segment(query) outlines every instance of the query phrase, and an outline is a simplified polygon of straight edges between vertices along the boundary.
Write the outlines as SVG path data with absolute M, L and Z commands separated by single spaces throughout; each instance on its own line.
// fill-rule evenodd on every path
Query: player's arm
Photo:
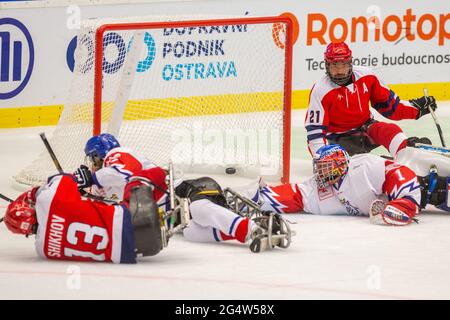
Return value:
M 120 171 L 113 167 L 108 167 L 102 168 L 92 173 L 87 166 L 81 165 L 73 174 L 75 178 L 79 190 L 81 191 L 94 185 L 99 188 L 103 188 L 105 186 L 109 186 L 111 187 L 124 185 L 128 179 L 131 175 Z
M 260 204 L 262 210 L 270 211 L 280 213 L 298 213 L 303 211 L 304 209 L 303 197 L 302 196 L 299 185 L 295 184 L 284 184 L 276 186 L 265 186 L 260 189 Z
M 313 156 L 317 150 L 322 146 L 328 144 L 325 138 L 328 130 L 328 115 L 327 108 L 323 104 L 322 100 L 319 94 L 317 87 L 314 86 L 311 91 L 310 95 L 309 104 L 306 114 L 305 123 L 305 128 L 307 132 L 307 137 L 308 149 Z
M 120 151 L 108 154 L 104 160 L 103 167 L 92 174 L 92 183 L 99 188 L 107 187 L 116 187 L 125 186 L 131 176 L 136 172 L 142 170 L 142 163 L 131 154 L 127 152 Z
M 166 176 L 166 171 L 159 167 L 155 166 L 154 168 L 145 169 L 135 172 L 129 181 L 126 185 L 124 191 L 124 199 L 129 199 L 130 194 L 132 189 L 136 186 L 144 184 L 149 186 L 153 192 L 153 196 L 155 201 L 159 201 L 166 192 L 167 191 Z
M 92 184 L 96 186 L 101 189 L 107 186 L 109 187 L 124 186 L 132 175 L 121 171 L 114 167 L 106 167 L 96 171 L 92 175 Z
M 393 120 L 410 119 L 417 119 L 424 115 L 429 113 L 429 106 L 434 110 L 437 108 L 434 97 L 424 97 L 407 101 L 401 100 L 399 96 L 396 95 L 394 91 L 388 88 L 378 77 L 374 75 L 373 80 L 370 99 L 372 107 L 376 109 L 379 113 L 385 117 Z
M 415 173 L 408 167 L 388 161 L 386 161 L 385 180 L 382 188 L 383 192 L 388 198 L 388 202 L 382 204 L 378 202 L 373 203 L 370 212 L 371 222 L 376 224 L 399 225 L 397 226 L 406 225 L 414 221 L 415 216 L 419 211 L 421 199 L 421 191 L 419 182 Z

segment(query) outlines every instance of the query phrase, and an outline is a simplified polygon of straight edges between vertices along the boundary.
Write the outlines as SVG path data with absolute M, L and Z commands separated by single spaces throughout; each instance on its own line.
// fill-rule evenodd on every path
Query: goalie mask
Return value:
M 326 73 L 332 82 L 340 86 L 347 84 L 352 76 L 352 52 L 345 42 L 338 43 L 330 43 L 327 47 L 324 56 L 326 67 Z
M 12 232 L 16 234 L 20 234 L 28 236 L 36 233 L 37 227 L 37 223 L 36 212 L 34 208 L 27 202 L 23 200 L 16 200 L 9 205 L 6 211 L 4 222 L 8 229 Z
M 113 135 L 106 133 L 97 135 L 90 138 L 87 142 L 85 148 L 85 154 L 89 159 L 93 165 L 96 170 L 100 169 L 102 167 L 104 158 L 109 151 L 115 148 L 120 147 L 120 145 L 116 138 Z
M 334 184 L 339 181 L 339 179 L 347 173 L 348 169 L 349 160 L 349 156 L 347 152 L 339 145 L 325 145 L 320 148 L 316 153 L 313 162 L 313 170 L 315 179 L 318 187 L 322 189 Z

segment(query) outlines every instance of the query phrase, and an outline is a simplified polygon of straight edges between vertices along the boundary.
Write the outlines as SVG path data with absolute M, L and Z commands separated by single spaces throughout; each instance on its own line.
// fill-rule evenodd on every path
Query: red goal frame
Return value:
M 173 27 L 214 26 L 245 24 L 253 24 L 286 23 L 285 52 L 285 65 L 284 98 L 283 107 L 284 111 L 283 150 L 283 168 L 281 180 L 284 183 L 288 183 L 290 178 L 290 144 L 291 122 L 292 84 L 293 36 L 292 20 L 287 17 L 276 16 L 270 17 L 235 18 L 229 19 L 194 20 L 184 21 L 154 22 L 121 23 L 113 24 L 105 24 L 96 29 L 95 57 L 94 66 L 95 70 L 94 91 L 93 135 L 101 134 L 102 94 L 102 90 L 103 74 L 102 70 L 103 54 L 103 38 L 106 31 L 113 31 L 147 29 L 157 29 Z

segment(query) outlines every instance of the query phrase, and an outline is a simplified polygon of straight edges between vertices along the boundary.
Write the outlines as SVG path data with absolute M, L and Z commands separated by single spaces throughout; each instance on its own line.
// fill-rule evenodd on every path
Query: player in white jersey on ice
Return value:
M 83 189 L 91 187 L 91 192 L 96 195 L 119 201 L 123 199 L 125 185 L 127 184 L 131 176 L 139 173 L 144 170 L 148 171 L 146 175 L 154 176 L 160 183 L 160 180 L 164 181 L 166 175 L 164 170 L 153 163 L 150 160 L 128 148 L 121 147 L 116 138 L 110 134 L 104 133 L 92 137 L 87 141 L 84 152 L 91 163 L 92 172 L 87 166 L 83 165 L 74 173 L 78 181 L 79 188 Z M 155 190 L 155 195 L 158 200 L 161 195 L 161 190 Z
M 370 221 L 376 224 L 399 225 L 406 225 L 414 221 L 417 214 L 428 203 L 432 204 L 441 209 L 449 211 L 448 198 L 448 187 L 450 183 L 450 179 L 446 177 L 436 177 L 433 189 L 428 189 L 430 176 L 418 178 L 410 168 L 386 159 L 370 154 L 363 154 L 354 156 L 350 159 L 346 151 L 340 145 L 327 145 L 320 148 L 316 153 L 313 162 L 314 176 L 301 183 L 262 187 L 259 192 L 261 208 L 265 210 L 273 210 L 280 213 L 309 212 L 307 213 L 328 215 L 339 214 L 346 214 L 358 216 L 370 216 Z
M 143 156 L 137 154 L 130 149 L 121 147 L 115 136 L 106 133 L 91 137 L 86 144 L 85 153 L 92 163 L 93 171 L 92 173 L 87 166 L 82 165 L 74 174 L 77 178 L 79 188 L 83 190 L 90 187 L 93 194 L 120 201 L 124 198 L 129 198 L 129 192 L 134 184 L 128 184 L 130 177 L 137 175 L 148 177 L 149 183 L 159 187 L 152 186 L 154 199 L 163 210 L 167 210 L 169 203 L 165 184 L 164 189 L 160 187 L 164 183 L 167 172 L 154 164 Z M 177 182 L 182 184 L 176 188 L 177 196 L 189 199 L 191 220 L 188 227 L 183 230 L 185 238 L 192 241 L 217 241 L 236 240 L 242 243 L 252 243 L 252 237 L 265 232 L 267 226 L 248 217 L 242 216 L 229 209 L 224 201 L 222 189 L 215 181 L 209 178 Z

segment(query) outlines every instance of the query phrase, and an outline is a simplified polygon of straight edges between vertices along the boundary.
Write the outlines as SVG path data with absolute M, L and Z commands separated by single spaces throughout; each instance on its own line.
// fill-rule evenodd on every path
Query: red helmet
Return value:
M 4 222 L 10 231 L 17 234 L 30 235 L 35 233 L 37 222 L 36 213 L 35 209 L 30 206 L 28 202 L 21 200 L 17 200 L 9 204 L 7 208 L 6 213 L 4 218 Z
M 352 52 L 345 42 L 339 42 L 337 43 L 330 43 L 327 47 L 325 53 L 324 52 L 325 61 L 330 63 L 337 62 L 345 62 L 351 60 L 352 56 Z
M 352 68 L 352 52 L 349 48 L 343 41 L 339 43 L 331 43 L 328 45 L 324 54 L 325 58 L 326 66 L 326 73 L 332 82 L 340 86 L 345 85 L 350 81 L 353 73 Z M 335 63 L 344 63 L 349 65 L 348 71 L 344 74 L 332 74 L 330 70 L 330 65 Z

